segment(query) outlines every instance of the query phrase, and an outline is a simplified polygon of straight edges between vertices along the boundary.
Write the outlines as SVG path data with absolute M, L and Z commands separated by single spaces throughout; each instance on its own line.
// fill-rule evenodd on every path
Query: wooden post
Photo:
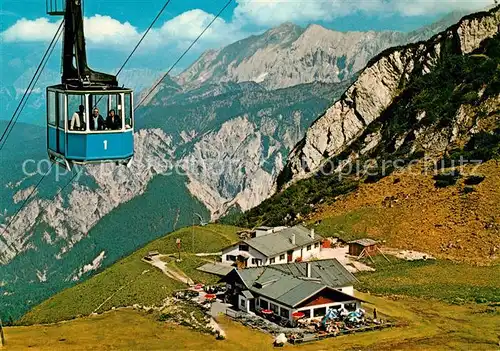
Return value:
M 391 262 L 382 251 L 377 245 L 377 249 L 389 263 Z
M 193 255 L 195 253 L 194 248 L 194 229 L 195 231 L 194 224 L 194 217 L 192 217 L 192 251 Z
M 0 347 L 6 346 L 5 345 L 5 338 L 3 328 L 2 321 L 0 317 Z
M 181 258 L 181 239 L 179 238 L 176 239 L 176 244 L 178 251 L 178 259 L 180 262 Z

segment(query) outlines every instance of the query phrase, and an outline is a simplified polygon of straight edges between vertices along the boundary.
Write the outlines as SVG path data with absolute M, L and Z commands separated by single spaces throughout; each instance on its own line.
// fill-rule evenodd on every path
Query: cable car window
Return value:
M 58 127 L 64 129 L 65 127 L 65 112 L 66 108 L 65 103 L 65 95 L 62 93 L 58 93 Z
M 48 123 L 52 125 L 56 125 L 56 97 L 55 92 L 49 90 L 48 95 Z
M 128 129 L 133 128 L 133 120 L 132 99 L 132 94 L 128 93 L 124 95 L 124 106 L 125 124 L 125 128 Z
M 108 104 L 108 111 L 105 123 L 106 130 L 122 130 L 122 122 L 123 114 L 122 116 L 121 94 L 113 94 L 109 95 Z
M 108 112 L 108 113 L 112 110 L 114 110 L 116 113 L 117 115 L 118 110 L 119 94 L 112 94 L 114 95 L 109 95 Z
M 91 132 L 101 132 L 106 130 L 106 120 L 107 112 L 108 96 L 99 94 L 93 94 L 89 96 L 89 127 Z
M 86 129 L 86 123 L 87 117 L 86 119 L 85 102 L 85 95 L 67 95 L 67 112 L 69 128 L 71 130 L 79 130 L 81 131 Z M 80 106 L 83 106 L 83 115 L 80 110 Z

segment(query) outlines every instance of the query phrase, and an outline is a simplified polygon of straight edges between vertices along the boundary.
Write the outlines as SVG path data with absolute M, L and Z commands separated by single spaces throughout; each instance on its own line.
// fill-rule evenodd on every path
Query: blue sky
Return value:
M 235 0 L 180 65 L 186 68 L 204 49 L 221 47 L 249 35 L 258 33 L 288 21 L 304 26 L 315 23 L 340 31 L 392 30 L 409 31 L 430 23 L 452 10 L 481 8 L 493 3 L 493 0 L 382 0 Z M 163 4 L 164 0 L 84 0 L 84 10 L 89 60 L 95 69 L 113 70 L 121 64 Z M 59 18 L 45 15 L 45 0 L 2 0 L 0 7 L 0 73 L 4 81 L 38 62 L 57 27 Z M 160 71 L 167 69 L 221 8 L 227 0 L 172 0 L 164 13 L 127 68 L 146 67 Z M 60 55 L 54 55 L 48 66 L 57 70 Z

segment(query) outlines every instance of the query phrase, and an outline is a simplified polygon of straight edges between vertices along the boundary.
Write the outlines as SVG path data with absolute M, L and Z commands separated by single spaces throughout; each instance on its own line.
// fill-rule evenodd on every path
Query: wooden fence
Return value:
M 233 310 L 229 308 L 227 308 L 226 311 L 226 315 L 227 315 L 232 318 L 236 319 L 241 317 L 242 315 L 242 313 L 238 311 Z
M 301 343 L 317 341 L 322 339 L 334 337 L 344 335 L 353 334 L 361 332 L 372 331 L 396 326 L 396 324 L 391 322 L 387 322 L 382 324 L 377 324 L 356 328 L 339 330 L 338 332 L 332 333 L 326 333 L 310 335 L 306 335 L 300 338 L 292 338 L 288 340 L 292 344 L 297 344 Z

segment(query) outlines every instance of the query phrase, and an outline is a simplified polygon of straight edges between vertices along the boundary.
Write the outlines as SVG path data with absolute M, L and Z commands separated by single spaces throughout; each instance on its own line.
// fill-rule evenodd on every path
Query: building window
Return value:
M 278 311 L 279 307 L 276 305 L 272 303 L 268 304 L 270 305 L 269 307 L 274 313 L 278 313 Z
M 270 260 L 270 264 L 274 264 L 275 262 L 275 258 L 271 258 Z
M 314 317 L 321 317 L 325 316 L 326 312 L 326 307 L 321 307 L 323 308 L 318 308 L 314 309 Z
M 308 308 L 307 310 L 301 310 L 300 312 L 304 313 L 304 318 L 309 319 L 307 318 L 311 318 L 311 312 Z
M 306 249 L 308 251 L 312 250 L 311 249 L 311 245 L 308 245 Z
M 356 303 L 348 303 L 350 304 L 346 304 L 344 305 L 345 309 L 347 309 L 349 311 L 355 311 L 356 309 Z
M 267 301 L 265 300 L 263 300 L 259 299 L 259 306 L 263 309 L 268 309 L 269 307 L 269 305 Z
M 240 251 L 244 251 L 248 252 L 249 250 L 249 246 L 245 244 L 241 244 L 239 245 L 239 249 Z
M 286 260 L 285 259 L 285 254 L 281 254 L 279 257 L 280 261 Z
M 236 256 L 230 255 L 226 255 L 226 261 L 234 261 L 232 262 L 236 261 Z
M 319 248 L 320 244 L 319 243 L 315 243 L 314 246 L 314 248 Z
M 289 310 L 284 308 L 281 308 L 280 311 L 280 316 L 287 319 L 290 319 Z
M 261 265 L 261 260 L 259 259 L 252 258 L 252 261 L 251 261 L 253 265 L 257 265 L 257 266 Z

